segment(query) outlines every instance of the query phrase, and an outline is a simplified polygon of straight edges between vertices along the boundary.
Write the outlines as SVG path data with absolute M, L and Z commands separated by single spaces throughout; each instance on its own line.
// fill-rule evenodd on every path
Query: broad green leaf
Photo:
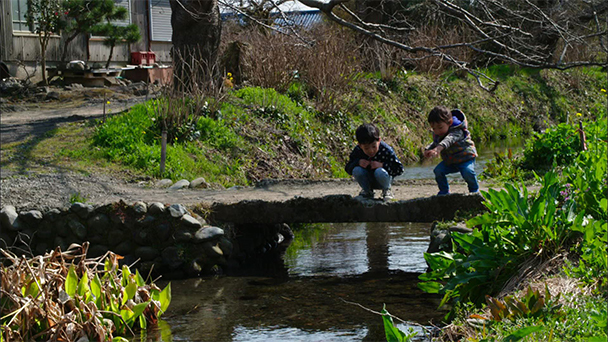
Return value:
M 392 318 L 387 311 L 384 306 L 381 312 L 382 314 L 383 322 L 385 330 L 385 335 L 388 342 L 403 342 L 409 340 L 404 333 L 395 326 Z
M 140 303 L 132 307 L 132 315 L 130 319 L 131 320 L 127 320 L 128 326 L 132 326 L 136 318 L 140 317 L 140 316 L 144 311 L 146 308 L 150 303 L 150 301 L 147 302 L 141 303 Z
M 171 295 L 171 283 L 168 283 L 168 284 L 161 292 L 159 296 L 159 300 L 161 304 L 161 311 L 158 316 L 162 313 L 166 312 L 167 309 L 171 301 L 172 296 Z
M 24 297 L 30 295 L 34 298 L 39 294 L 40 290 L 37 283 L 35 279 L 31 279 L 28 284 L 21 289 L 22 294 Z
M 127 265 L 123 265 L 122 271 L 121 284 L 124 288 L 125 287 L 130 283 L 129 280 L 131 273 L 129 268 Z
M 135 277 L 137 285 L 141 287 L 144 286 L 145 286 L 145 281 L 141 275 L 140 274 L 138 270 L 136 268 L 136 272 Z
M 130 309 L 125 307 L 125 308 L 120 310 L 120 315 L 122 318 L 127 324 L 127 325 L 131 326 L 131 324 L 129 322 L 133 319 L 134 315 L 134 314 L 133 310 Z
M 506 337 L 503 341 L 506 342 L 511 342 L 518 341 L 523 338 L 532 333 L 540 331 L 544 329 L 544 327 L 542 326 L 531 326 L 520 329 Z
M 129 299 L 133 299 L 137 290 L 137 285 L 134 283 L 132 283 L 123 288 L 123 293 L 122 298 L 121 305 L 124 305 Z
M 139 322 L 141 330 L 142 329 L 146 329 L 147 327 L 147 321 L 144 315 L 140 315 L 139 318 Z
M 77 290 L 78 295 L 86 299 L 86 296 L 89 291 L 90 293 L 89 281 L 88 274 L 86 270 L 79 282 Z
M 90 284 L 92 294 L 94 295 L 96 299 L 99 299 L 101 296 L 102 291 L 101 288 L 102 288 L 101 281 L 99 278 L 98 274 L 95 274 L 95 275 Z
M 437 293 L 441 290 L 442 286 L 440 283 L 436 282 L 420 282 L 416 285 L 423 291 L 429 293 Z
M 68 270 L 68 274 L 66 278 L 65 285 L 64 283 L 66 293 L 71 297 L 73 297 L 76 293 L 78 286 L 78 277 L 76 274 L 75 269 L 73 263 Z
M 125 338 L 119 336 L 112 338 L 112 342 L 128 342 L 130 341 Z

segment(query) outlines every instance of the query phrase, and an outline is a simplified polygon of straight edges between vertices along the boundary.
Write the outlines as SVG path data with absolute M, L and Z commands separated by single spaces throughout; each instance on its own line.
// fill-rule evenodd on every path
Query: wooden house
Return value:
M 38 81 L 42 78 L 40 69 L 41 53 L 37 35 L 30 30 L 25 18 L 28 0 L 0 0 L 0 78 L 12 77 L 25 78 L 34 74 L 31 81 Z M 132 44 L 120 44 L 114 48 L 111 66 L 124 66 L 131 63 L 131 52 L 154 51 L 156 64 L 171 64 L 172 31 L 170 0 L 114 0 L 117 5 L 126 8 L 129 14 L 126 20 L 114 23 L 121 25 L 135 24 L 139 27 L 142 38 L 139 42 Z M 104 67 L 111 49 L 103 45 L 103 37 L 88 37 L 81 35 L 69 43 L 66 61 L 82 60 L 90 67 Z M 307 27 L 321 21 L 320 11 L 305 6 L 296 1 L 289 1 L 281 5 L 282 16 L 273 15 L 272 24 L 282 28 L 289 25 Z M 56 66 L 60 61 L 66 38 L 65 34 L 51 37 L 46 55 L 47 68 Z M 240 17 L 222 10 L 222 20 L 238 19 Z
M 27 9 L 28 0 L 0 0 L 0 79 L 9 76 L 24 78 L 34 74 L 33 80 L 41 80 L 40 66 L 41 54 L 37 35 L 29 30 L 25 17 Z M 114 49 L 111 65 L 116 66 L 124 66 L 131 62 L 131 52 L 142 51 L 151 51 L 155 53 L 157 63 L 171 63 L 170 55 L 172 30 L 170 0 L 114 0 L 117 5 L 125 7 L 128 11 L 129 15 L 125 21 L 115 23 L 119 25 L 135 24 L 139 27 L 142 38 L 139 42 L 132 44 L 119 44 Z M 66 61 L 79 60 L 85 61 L 89 66 L 105 66 L 110 49 L 103 45 L 103 37 L 87 37 L 80 35 L 69 44 Z M 47 66 L 56 66 L 60 61 L 66 35 L 56 35 L 51 38 L 46 54 Z

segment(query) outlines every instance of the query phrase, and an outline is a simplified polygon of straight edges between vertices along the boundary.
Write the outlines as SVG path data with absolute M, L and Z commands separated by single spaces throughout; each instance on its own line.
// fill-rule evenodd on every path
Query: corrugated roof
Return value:
M 272 22 L 268 24 L 279 28 L 294 27 L 307 29 L 312 27 L 313 25 L 322 21 L 321 11 L 315 9 L 315 10 L 292 11 L 280 13 L 276 12 L 271 13 Z M 232 12 L 225 12 L 220 15 L 223 21 L 231 20 L 237 20 L 241 25 L 245 25 L 244 16 L 243 14 Z

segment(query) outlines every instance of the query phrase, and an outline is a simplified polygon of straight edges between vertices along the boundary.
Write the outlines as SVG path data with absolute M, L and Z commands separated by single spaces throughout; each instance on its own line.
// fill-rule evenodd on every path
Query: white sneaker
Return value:
M 374 194 L 373 190 L 371 191 L 361 190 L 359 194 L 360 197 L 368 199 L 372 199 L 374 198 Z
M 386 189 L 382 191 L 382 196 L 383 200 L 387 201 L 388 200 L 394 199 L 394 196 L 391 190 L 390 189 Z

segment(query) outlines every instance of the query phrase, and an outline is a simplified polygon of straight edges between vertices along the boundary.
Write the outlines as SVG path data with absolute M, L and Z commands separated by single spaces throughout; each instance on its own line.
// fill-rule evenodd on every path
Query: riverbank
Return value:
M 28 113 L 2 113 L 2 171 L 23 174 L 73 171 L 84 174 L 126 174 L 129 183 L 169 177 L 173 180 L 203 178 L 214 188 L 229 188 L 235 186 L 252 186 L 264 179 L 308 179 L 313 180 L 348 178 L 343 168 L 350 152 L 355 145 L 354 131 L 361 122 L 373 122 L 379 127 L 382 139 L 392 146 L 403 163 L 407 165 L 418 163 L 421 157 L 420 149 L 431 141 L 426 116 L 431 108 L 439 104 L 459 108 L 466 113 L 473 138 L 480 150 L 488 145 L 507 141 L 507 145 L 521 145 L 533 131 L 541 131 L 557 123 L 580 117 L 593 119 L 596 107 L 604 105 L 602 93 L 597 89 L 602 72 L 596 68 L 566 71 L 535 71 L 497 67 L 491 70 L 502 85 L 493 93 L 484 92 L 466 77 L 440 77 L 413 73 L 396 77 L 390 89 L 380 85 L 377 75 L 368 75 L 353 82 L 349 91 L 336 98 L 335 108 L 330 111 L 316 110 L 313 99 L 307 97 L 303 86 L 280 93 L 272 89 L 249 87 L 229 91 L 220 99 L 208 99 L 197 120 L 169 130 L 170 142 L 167 149 L 167 162 L 164 175 L 160 176 L 160 127 L 154 105 L 133 107 L 128 116 L 117 116 L 103 124 L 99 121 L 54 122 L 45 134 L 31 133 L 26 126 L 10 127 L 12 121 Z M 21 129 L 19 139 L 4 144 L 5 136 Z M 124 109 L 124 99 L 113 99 L 110 106 Z M 69 101 L 63 101 L 61 110 L 70 114 Z M 90 113 L 100 112 L 98 107 L 90 107 Z M 54 104 L 45 102 L 40 109 Z M 94 102 L 101 100 L 98 93 Z

